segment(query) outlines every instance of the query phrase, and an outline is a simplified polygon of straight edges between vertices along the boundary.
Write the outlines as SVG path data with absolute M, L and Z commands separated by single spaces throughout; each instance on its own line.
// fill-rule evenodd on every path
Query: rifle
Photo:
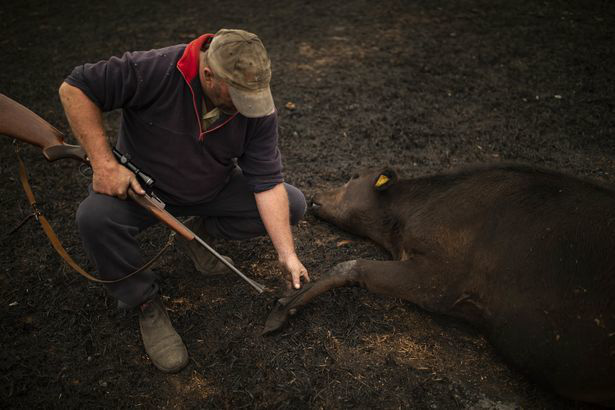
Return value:
M 42 148 L 43 157 L 50 162 L 62 159 L 74 159 L 89 166 L 89 158 L 81 146 L 77 145 L 66 144 L 62 133 L 42 118 L 27 108 L 8 97 L 0 93 L 0 133 Z M 164 209 L 165 204 L 153 194 L 138 195 L 130 187 L 127 194 L 131 199 L 154 215 L 171 229 L 189 241 L 195 240 L 229 268 L 247 282 L 261 294 L 266 287 L 247 277 L 181 222 Z M 128 158 L 113 148 L 113 152 L 119 162 L 136 174 L 147 186 L 151 186 L 154 181 L 130 162 Z M 26 193 L 34 208 L 35 204 L 31 190 L 26 189 Z

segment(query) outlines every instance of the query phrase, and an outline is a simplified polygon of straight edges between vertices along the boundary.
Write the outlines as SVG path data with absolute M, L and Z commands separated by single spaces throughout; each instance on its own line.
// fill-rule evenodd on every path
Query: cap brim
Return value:
M 260 90 L 252 91 L 246 91 L 238 89 L 229 85 L 228 87 L 230 96 L 237 111 L 246 117 L 251 118 L 256 118 L 269 115 L 273 112 L 275 108 L 271 92 L 269 87 Z

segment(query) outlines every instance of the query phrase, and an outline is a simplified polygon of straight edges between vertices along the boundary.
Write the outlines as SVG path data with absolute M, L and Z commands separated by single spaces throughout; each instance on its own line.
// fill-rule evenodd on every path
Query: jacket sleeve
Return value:
M 137 108 L 146 104 L 151 98 L 151 88 L 147 85 L 150 81 L 142 75 L 142 70 L 139 64 L 147 65 L 147 59 L 143 59 L 144 52 L 127 52 L 121 57 L 115 57 L 92 64 L 86 64 L 75 67 L 71 74 L 64 81 L 80 89 L 103 111 L 109 111 L 119 108 Z
M 278 123 L 277 112 L 268 116 L 252 120 L 253 122 L 248 128 L 248 135 L 246 147 L 242 156 L 238 159 L 238 163 L 242 170 L 251 190 L 256 193 L 268 190 L 283 182 L 281 154 L 278 147 Z

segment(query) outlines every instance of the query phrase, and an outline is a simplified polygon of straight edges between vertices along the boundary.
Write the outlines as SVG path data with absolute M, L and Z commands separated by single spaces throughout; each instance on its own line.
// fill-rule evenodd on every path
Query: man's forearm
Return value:
M 67 83 L 63 83 L 59 89 L 60 98 L 73 133 L 81 145 L 88 155 L 93 169 L 104 168 L 116 162 L 110 149 L 109 143 L 103 127 L 102 114 L 101 110 L 79 89 Z
M 92 185 L 95 192 L 117 197 L 125 199 L 130 186 L 137 194 L 145 194 L 133 173 L 118 163 L 111 151 L 108 139 L 104 131 L 101 110 L 79 89 L 65 82 L 61 86 L 59 92 L 64 109 L 73 133 L 87 154 L 93 171 Z
M 287 259 L 295 254 L 294 244 L 290 226 L 289 207 L 287 193 L 284 184 L 280 183 L 272 189 L 255 194 L 256 203 L 262 220 L 281 261 Z
M 296 255 L 290 225 L 288 196 L 284 184 L 281 183 L 270 190 L 255 194 L 256 201 L 259 213 L 267 231 L 278 254 L 278 259 L 282 268 L 290 275 L 293 286 L 297 289 L 301 287 L 301 277 L 306 281 L 310 281 L 308 272 Z

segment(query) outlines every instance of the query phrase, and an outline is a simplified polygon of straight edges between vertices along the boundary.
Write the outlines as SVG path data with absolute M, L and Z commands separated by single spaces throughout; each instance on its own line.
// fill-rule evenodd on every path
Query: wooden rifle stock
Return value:
M 1 93 L 0 95 L 0 133 L 36 146 L 42 149 L 44 157 L 49 161 L 53 161 L 64 158 L 70 158 L 84 162 L 87 162 L 87 156 L 83 149 L 77 145 L 72 145 L 64 143 L 64 134 L 50 124 L 32 111 Z
M 54 145 L 43 148 L 43 155 L 48 161 L 52 162 L 61 159 L 73 159 L 85 163 L 89 165 L 89 160 L 85 152 L 80 145 L 72 145 L 64 143 Z

